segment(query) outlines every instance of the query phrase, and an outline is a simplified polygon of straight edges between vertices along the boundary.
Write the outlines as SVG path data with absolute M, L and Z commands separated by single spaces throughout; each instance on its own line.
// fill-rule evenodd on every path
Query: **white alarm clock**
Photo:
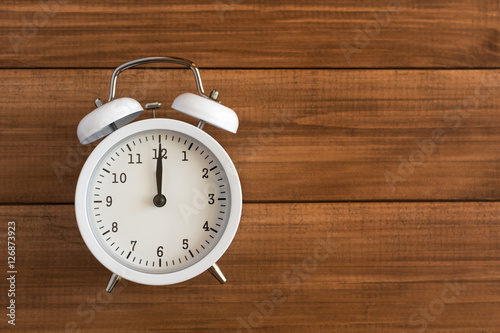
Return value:
M 218 92 L 214 90 L 209 96 L 205 96 L 198 69 L 191 61 L 172 57 L 153 57 L 131 61 L 116 68 L 112 75 L 108 104 L 96 99 L 97 108 L 83 119 L 78 126 L 78 136 L 81 143 L 86 144 L 107 136 L 93 151 L 84 165 L 78 180 L 75 199 L 75 209 L 78 226 L 85 243 L 96 258 L 113 273 L 106 290 L 110 293 L 121 278 L 147 285 L 165 285 L 177 283 L 190 279 L 208 270 L 223 284 L 226 280 L 216 263 L 228 248 L 234 237 L 240 221 L 242 205 L 242 196 L 239 178 L 231 159 L 218 142 L 201 129 L 205 122 L 236 134 L 239 122 L 236 113 L 217 102 Z M 199 119 L 198 127 L 175 119 L 155 118 L 129 123 L 144 111 L 139 102 L 127 97 L 115 99 L 117 77 L 123 70 L 150 62 L 168 62 L 187 66 L 193 71 L 199 95 L 185 93 L 175 99 L 171 108 Z M 145 109 L 154 109 L 160 107 L 161 103 L 148 103 Z

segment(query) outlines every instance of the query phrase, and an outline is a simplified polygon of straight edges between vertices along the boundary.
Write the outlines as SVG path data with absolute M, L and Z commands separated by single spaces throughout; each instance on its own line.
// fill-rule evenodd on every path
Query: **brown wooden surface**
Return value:
M 496 0 L 406 0 L 391 9 L 389 0 L 355 1 L 286 1 L 216 0 L 203 3 L 192 1 L 130 1 L 6 0 L 0 4 L 0 245 L 5 273 L 7 221 L 17 221 L 16 328 L 7 325 L 7 279 L 0 279 L 1 331 L 38 332 L 409 332 L 499 332 L 500 319 L 500 3 Z M 74 215 L 74 190 L 79 172 L 92 147 L 82 147 L 75 136 L 79 120 L 94 108 L 94 98 L 106 98 L 112 69 L 130 59 L 159 55 L 186 57 L 199 65 L 206 90 L 219 89 L 223 103 L 237 110 L 241 125 L 236 136 L 206 125 L 206 131 L 221 143 L 238 166 L 244 194 L 243 216 L 236 238 L 219 262 L 229 281 L 222 287 L 207 273 L 178 285 L 154 287 L 122 282 L 111 296 L 103 292 L 110 273 L 89 253 L 79 233 Z M 133 97 L 142 103 L 160 101 L 164 106 L 159 115 L 194 122 L 167 109 L 174 97 L 195 88 L 190 71 L 151 66 L 121 74 L 117 95 Z M 341 48 L 352 47 L 349 60 Z M 368 28 L 369 37 L 359 35 Z
M 236 136 L 207 126 L 207 131 L 220 141 L 236 163 L 241 177 L 245 201 L 404 200 L 498 200 L 500 196 L 500 179 L 498 175 L 500 156 L 500 126 L 498 111 L 500 104 L 500 76 L 498 71 L 419 71 L 397 70 L 330 71 L 316 70 L 203 70 L 206 87 L 217 87 L 225 104 L 238 111 L 241 126 Z M 2 183 L 9 191 L 0 191 L 0 201 L 14 203 L 72 203 L 79 172 L 90 148 L 82 148 L 76 138 L 76 127 L 80 119 L 93 109 L 93 100 L 97 97 L 106 98 L 110 70 L 3 70 L 0 85 L 2 92 L 0 114 L 0 155 L 3 161 L 0 176 Z M 135 70 L 119 78 L 119 95 L 138 98 L 142 102 L 161 101 L 167 108 L 177 94 L 195 89 L 190 71 L 152 70 Z M 417 142 L 433 140 L 432 132 L 441 128 L 447 139 L 423 156 Z M 405 176 L 391 187 L 386 178 L 386 173 Z M 401 166 L 400 158 L 414 161 L 413 171 Z M 162 115 L 195 121 L 165 110 Z M 462 113 L 455 112 L 455 106 L 463 107 Z
M 413 313 L 419 314 L 414 320 L 423 320 L 419 310 L 431 307 L 437 313 L 446 281 L 460 287 L 455 298 L 437 315 L 431 313 L 427 328 L 433 332 L 496 332 L 499 326 L 500 268 L 500 203 L 310 203 L 304 204 L 245 204 L 239 233 L 220 263 L 228 279 L 227 284 L 220 286 L 208 272 L 182 284 L 162 287 L 146 286 L 129 283 L 110 296 L 106 295 L 103 289 L 109 274 L 90 254 L 79 235 L 72 205 L 46 206 L 4 206 L 0 208 L 0 217 L 4 226 L 9 219 L 17 222 L 18 251 L 18 327 L 42 332 L 64 332 L 67 323 L 73 323 L 84 332 L 180 331 L 238 332 L 240 318 L 253 323 L 254 332 L 402 332 L 416 332 L 424 324 L 409 322 Z M 256 304 L 267 304 L 260 318 Z M 278 303 L 271 309 L 269 302 L 277 299 Z M 0 234 L 5 240 L 6 229 L 2 227 Z M 446 298 L 451 298 L 452 293 L 445 293 Z M 2 278 L 2 290 L 6 289 Z
M 413 68 L 500 67 L 500 3 L 490 0 L 463 0 L 419 1 L 415 0 L 331 1 L 307 1 L 217 0 L 202 2 L 189 0 L 163 1 L 80 1 L 58 0 L 65 5 L 46 5 L 57 1 L 42 0 L 20 1 L 7 0 L 2 2 L 0 13 L 0 68 L 70 67 L 75 68 L 113 68 L 124 61 L 151 55 L 175 54 L 192 60 L 203 67 L 232 68 Z M 357 50 L 346 60 L 341 44 L 349 45 Z M 379 26 L 375 17 L 379 17 Z

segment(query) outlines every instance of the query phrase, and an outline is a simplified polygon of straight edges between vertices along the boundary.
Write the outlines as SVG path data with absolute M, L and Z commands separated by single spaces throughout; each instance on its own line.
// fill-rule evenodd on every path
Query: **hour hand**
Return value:
M 162 193 L 162 184 L 163 168 L 162 163 L 163 157 L 161 143 L 161 136 L 159 136 L 159 143 L 157 159 L 156 168 L 156 175 L 157 191 L 157 195 L 154 196 L 153 201 L 154 205 L 157 207 L 163 207 L 166 203 L 166 198 Z

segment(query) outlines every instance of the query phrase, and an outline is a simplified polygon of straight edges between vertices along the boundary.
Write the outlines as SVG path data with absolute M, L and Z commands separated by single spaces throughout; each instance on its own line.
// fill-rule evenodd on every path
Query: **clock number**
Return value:
M 117 222 L 113 222 L 112 225 L 112 232 L 116 233 L 118 231 L 118 227 Z
M 127 177 L 125 173 L 121 173 L 119 177 L 119 181 L 122 183 L 125 183 L 127 179 Z M 116 173 L 112 173 L 113 179 L 112 183 L 118 183 L 118 178 Z
M 131 241 L 132 249 L 131 251 L 134 251 L 137 241 Z
M 128 164 L 142 164 L 141 160 L 141 156 L 138 152 L 136 155 L 136 162 L 134 162 L 133 155 L 134 154 L 128 154 L 129 158 L 129 160 Z
M 111 207 L 112 205 L 112 198 L 111 196 L 107 196 L 106 199 L 106 205 L 107 207 Z
M 157 255 L 158 257 L 162 257 L 163 255 L 163 246 L 159 246 L 157 250 Z
M 183 239 L 183 244 L 182 248 L 184 249 L 188 249 L 188 239 Z
M 183 155 L 183 157 L 182 161 L 188 161 L 186 154 L 186 151 L 182 151 Z
M 162 148 L 161 151 L 161 156 L 163 159 L 167 159 L 167 150 L 166 148 Z M 158 159 L 158 149 L 154 149 L 153 147 L 154 156 L 153 159 Z
M 208 177 L 208 171 L 210 171 L 206 168 L 203 168 L 202 170 L 203 174 L 202 177 L 203 179 L 207 179 Z
M 203 226 L 203 228 L 205 231 L 209 231 L 208 221 L 206 221 Z
M 215 200 L 214 199 L 214 194 L 208 194 L 209 199 L 208 204 L 210 204 L 210 205 L 214 204 Z

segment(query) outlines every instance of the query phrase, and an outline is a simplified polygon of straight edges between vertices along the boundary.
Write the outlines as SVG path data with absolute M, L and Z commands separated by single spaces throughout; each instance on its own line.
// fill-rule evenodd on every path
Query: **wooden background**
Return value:
M 278 0 L 144 1 L 3 0 L 0 9 L 0 238 L 2 260 L 5 264 L 7 221 L 17 222 L 16 328 L 6 324 L 7 280 L 1 279 L 2 320 L 0 330 L 28 332 L 479 332 L 500 332 L 500 4 L 497 0 L 303 1 Z M 229 281 L 221 287 L 208 272 L 179 285 L 157 287 L 123 283 L 111 296 L 103 292 L 110 275 L 87 250 L 79 234 L 74 214 L 74 191 L 79 172 L 91 148 L 79 146 L 75 126 L 93 107 L 94 98 L 106 98 L 111 72 L 117 65 L 136 58 L 161 55 L 185 57 L 199 65 L 206 90 L 219 89 L 223 103 L 237 110 L 241 127 L 235 136 L 209 126 L 205 129 L 225 147 L 239 169 L 244 195 L 243 217 L 234 242 L 219 263 Z M 136 98 L 142 103 L 159 101 L 167 106 L 178 94 L 196 89 L 189 71 L 167 66 L 148 66 L 121 75 L 118 95 Z M 192 121 L 164 108 L 161 115 Z

